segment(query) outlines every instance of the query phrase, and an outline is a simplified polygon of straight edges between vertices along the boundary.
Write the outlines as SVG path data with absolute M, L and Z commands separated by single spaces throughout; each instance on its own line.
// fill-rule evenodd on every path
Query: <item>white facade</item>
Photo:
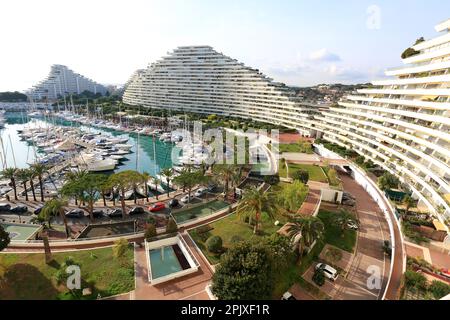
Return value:
M 276 83 L 255 69 L 248 67 L 234 59 L 217 52 L 208 46 L 179 47 L 160 60 L 150 65 L 147 69 L 136 72 L 128 84 L 123 97 L 123 102 L 130 105 L 139 105 L 151 108 L 169 109 L 189 112 L 222 115 L 252 119 L 256 121 L 267 122 L 297 129 L 307 136 L 314 127 L 313 115 L 318 112 L 317 106 L 311 104 L 298 102 L 290 89 L 282 84 Z
M 434 39 L 422 42 L 412 47 L 419 53 L 403 60 L 405 66 L 389 70 L 385 74 L 397 77 L 389 80 L 375 81 L 372 88 L 363 89 L 341 101 L 338 106 L 331 107 L 316 118 L 324 134 L 325 139 L 343 146 L 349 147 L 399 177 L 401 181 L 409 185 L 414 195 L 443 221 L 450 222 L 450 31 L 450 20 L 440 24 L 435 29 L 443 33 Z
M 89 91 L 93 93 L 101 93 L 103 96 L 107 91 L 106 87 L 93 81 L 81 75 L 74 72 L 64 65 L 52 65 L 51 70 L 47 78 L 31 88 L 26 94 L 35 100 L 54 100 L 60 97 L 66 96 L 69 94 L 79 94 L 85 91 Z

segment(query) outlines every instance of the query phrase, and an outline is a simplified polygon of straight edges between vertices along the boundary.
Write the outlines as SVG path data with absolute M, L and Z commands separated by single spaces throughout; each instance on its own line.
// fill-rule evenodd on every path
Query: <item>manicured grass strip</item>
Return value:
M 322 170 L 319 166 L 310 165 L 298 164 L 289 164 L 289 173 L 291 174 L 299 170 L 306 170 L 309 174 L 309 180 L 313 181 L 326 182 L 327 182 L 327 178 Z
M 324 238 L 325 242 L 343 250 L 347 251 L 352 253 L 355 245 L 356 241 L 357 232 L 353 230 L 345 230 L 343 234 L 341 230 L 334 222 L 334 217 L 340 213 L 336 213 L 324 211 L 320 211 L 317 217 L 321 219 L 325 226 L 325 231 Z
M 88 287 L 92 288 L 92 295 L 83 298 L 90 299 L 95 299 L 99 293 L 103 297 L 129 292 L 134 289 L 134 253 L 131 245 L 123 257 L 119 259 L 113 257 L 112 248 L 107 248 L 60 253 L 52 253 L 54 261 L 47 266 L 43 253 L 14 254 L 0 254 L 0 300 L 9 299 L 43 300 L 66 299 L 74 298 L 69 292 L 65 284 L 57 284 L 56 275 L 60 267 L 69 256 L 75 263 L 80 266 L 82 282 L 82 289 Z
M 257 239 L 274 233 L 279 230 L 282 225 L 287 221 L 285 217 L 281 216 L 277 216 L 273 221 L 263 214 L 262 223 L 262 227 L 259 234 L 255 235 L 253 232 L 253 228 L 254 227 L 243 221 L 234 213 L 225 218 L 222 219 L 209 225 L 211 229 L 210 231 L 203 233 L 199 233 L 199 228 L 189 231 L 190 234 L 199 247 L 211 263 L 215 264 L 219 262 L 220 258 L 219 256 L 209 252 L 205 246 L 206 239 L 213 235 L 222 237 L 225 250 L 233 245 L 233 241 L 240 240 L 247 240 L 255 238 Z M 274 223 L 275 220 L 280 220 L 280 225 L 275 227 Z

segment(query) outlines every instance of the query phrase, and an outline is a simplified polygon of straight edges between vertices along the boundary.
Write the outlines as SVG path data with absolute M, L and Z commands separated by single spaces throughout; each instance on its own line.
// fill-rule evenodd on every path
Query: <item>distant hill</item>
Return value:
M 28 99 L 28 97 L 24 94 L 16 91 L 14 92 L 0 92 L 0 102 L 26 102 Z

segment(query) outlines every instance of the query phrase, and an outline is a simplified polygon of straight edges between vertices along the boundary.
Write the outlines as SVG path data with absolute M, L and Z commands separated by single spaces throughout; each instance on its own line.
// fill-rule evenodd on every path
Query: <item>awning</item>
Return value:
M 441 231 L 447 231 L 447 229 L 444 224 L 441 223 L 438 219 L 434 219 L 433 222 L 433 224 L 436 230 Z

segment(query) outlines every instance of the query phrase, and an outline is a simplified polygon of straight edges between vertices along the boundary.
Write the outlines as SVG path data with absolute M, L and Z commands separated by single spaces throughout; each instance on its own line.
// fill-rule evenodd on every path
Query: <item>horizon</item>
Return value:
M 74 5 L 66 5 L 72 12 L 61 14 L 61 10 L 50 0 L 36 2 L 21 0 L 1 2 L 0 10 L 10 13 L 0 21 L 0 28 L 11 31 L 4 33 L 4 41 L 9 44 L 0 63 L 0 91 L 25 91 L 46 77 L 52 64 L 62 64 L 74 71 L 101 84 L 110 85 L 123 85 L 136 70 L 145 68 L 179 46 L 204 44 L 252 68 L 256 68 L 275 81 L 294 87 L 307 87 L 323 84 L 354 84 L 367 83 L 384 77 L 385 69 L 402 65 L 400 54 L 418 38 L 423 36 L 427 39 L 437 36 L 434 26 L 447 18 L 450 4 L 432 0 L 426 3 L 415 1 L 357 1 L 309 3 L 305 1 L 285 1 L 275 4 L 268 1 L 230 1 L 226 3 L 196 0 L 185 3 L 179 0 L 169 1 L 148 1 L 138 0 L 127 6 L 121 6 L 119 1 L 72 1 Z M 26 25 L 33 25 L 32 38 Z M 409 11 L 402 10 L 407 2 Z

